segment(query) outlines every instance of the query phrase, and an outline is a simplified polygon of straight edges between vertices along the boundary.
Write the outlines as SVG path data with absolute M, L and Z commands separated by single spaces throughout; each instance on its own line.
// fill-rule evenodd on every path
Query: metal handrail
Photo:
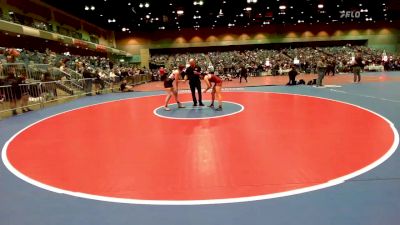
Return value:
M 69 99 L 101 92 L 114 92 L 115 83 L 103 80 L 100 83 L 98 78 L 83 78 L 81 79 L 58 80 L 50 81 L 35 81 L 26 84 L 8 85 L 0 86 L 0 119 L 6 116 L 7 112 L 22 110 L 27 107 L 42 108 L 46 107 L 49 103 L 64 99 Z M 151 75 L 147 74 L 137 75 L 130 77 L 131 83 L 133 85 L 137 85 L 151 81 Z

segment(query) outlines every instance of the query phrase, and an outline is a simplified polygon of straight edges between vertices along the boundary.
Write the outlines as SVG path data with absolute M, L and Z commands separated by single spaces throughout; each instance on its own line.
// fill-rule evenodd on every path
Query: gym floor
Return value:
M 326 78 L 324 89 L 310 86 L 283 86 L 287 77 L 249 78 L 249 84 L 239 84 L 237 80 L 224 82 L 224 110 L 219 113 L 208 107 L 192 107 L 190 94 L 183 90 L 179 98 L 188 107 L 179 110 L 171 103 L 172 111 L 166 112 L 161 108 L 165 97 L 159 82 L 146 84 L 136 88 L 141 92 L 119 93 L 88 97 L 0 121 L 0 142 L 3 146 L 0 170 L 0 224 L 24 225 L 29 224 L 54 225 L 108 224 L 173 225 L 182 224 L 205 225 L 274 224 L 297 225 L 345 224 L 397 225 L 400 218 L 400 164 L 398 148 L 399 141 L 398 128 L 400 124 L 400 72 L 363 74 L 363 83 L 351 84 L 352 75 L 340 75 Z M 210 93 L 204 94 L 205 103 L 209 103 Z M 312 76 L 300 77 L 308 81 Z

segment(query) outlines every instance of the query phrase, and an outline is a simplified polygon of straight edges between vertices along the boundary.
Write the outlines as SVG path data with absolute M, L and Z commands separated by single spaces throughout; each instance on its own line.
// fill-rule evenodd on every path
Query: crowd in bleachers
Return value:
M 66 54 L 58 54 L 49 50 L 44 52 L 30 51 L 23 49 L 12 49 L 0 48 L 0 103 L 7 101 L 13 109 L 13 115 L 17 114 L 15 107 L 19 101 L 23 112 L 31 110 L 26 107 L 28 97 L 42 97 L 54 99 L 57 97 L 57 91 L 61 90 L 68 94 L 73 94 L 73 88 L 82 88 L 79 90 L 91 96 L 93 92 L 100 95 L 107 86 L 112 90 L 115 83 L 121 83 L 121 91 L 131 91 L 132 89 L 126 88 L 130 85 L 139 83 L 148 80 L 149 71 L 147 69 L 112 60 L 104 57 L 94 56 L 82 56 Z
M 99 37 L 100 33 L 94 34 L 90 34 L 90 37 L 85 37 L 80 31 L 73 29 L 67 27 L 62 25 L 54 25 L 52 21 L 48 21 L 39 19 L 35 17 L 31 17 L 30 15 L 26 15 L 15 12 L 9 11 L 8 13 L 4 13 L 2 8 L 0 8 L 0 20 L 3 20 L 19 24 L 46 31 L 51 32 L 58 33 L 62 35 L 69 36 L 74 38 L 99 44 Z
M 179 65 L 185 65 L 185 67 L 191 58 L 192 58 L 196 60 L 198 66 L 199 66 L 203 69 L 207 68 L 208 66 L 208 62 L 205 54 L 202 53 L 198 54 L 194 54 L 189 53 L 185 54 L 178 54 L 173 57 L 174 61 L 173 59 L 172 65 L 173 67 L 177 67 Z
M 150 63 L 157 66 L 163 66 L 167 64 L 169 57 L 168 55 L 152 55 L 150 59 Z
M 120 78 L 119 80 L 132 76 L 148 72 L 146 68 L 141 68 L 137 66 L 131 66 L 125 63 L 117 62 L 105 57 L 95 56 L 84 56 L 65 54 L 58 54 L 49 50 L 44 51 L 46 52 L 31 51 L 24 49 L 12 49 L 0 48 L 0 65 L 8 63 L 9 64 L 13 64 L 38 65 L 42 64 L 57 68 L 68 73 L 72 71 L 83 76 L 83 72 L 85 69 L 91 71 L 93 77 L 100 77 L 107 80 L 115 80 L 116 78 Z M 0 75 L 7 76 L 8 71 L 3 71 L 2 66 L 0 69 Z M 14 54 L 15 50 L 19 53 Z
M 163 58 L 173 58 L 172 63 L 168 65 L 166 60 L 164 66 L 170 69 L 175 67 L 179 64 L 186 65 L 189 59 L 193 58 L 197 60 L 199 65 L 204 71 L 211 64 L 219 74 L 231 74 L 235 75 L 239 73 L 241 65 L 246 67 L 251 75 L 259 75 L 265 73 L 273 75 L 287 74 L 293 64 L 297 65 L 298 69 L 303 73 L 316 73 L 317 61 L 323 57 L 326 59 L 329 68 L 331 68 L 330 72 L 334 74 L 339 73 L 346 73 L 351 72 L 351 66 L 356 52 L 361 52 L 364 61 L 365 69 L 371 71 L 375 70 L 382 71 L 400 70 L 400 56 L 392 53 L 387 53 L 383 50 L 369 48 L 365 46 L 355 46 L 348 45 L 337 47 L 321 47 L 313 48 L 309 47 L 288 49 L 274 50 L 259 49 L 243 51 L 232 51 L 210 52 L 206 54 L 177 54 L 168 56 L 164 55 Z M 386 53 L 387 58 L 383 59 Z M 157 59 L 157 54 L 153 59 Z

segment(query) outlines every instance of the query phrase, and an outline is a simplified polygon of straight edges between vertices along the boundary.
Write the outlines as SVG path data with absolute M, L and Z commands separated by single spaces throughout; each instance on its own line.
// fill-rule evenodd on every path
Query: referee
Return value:
M 197 103 L 199 103 L 199 106 L 204 106 L 203 102 L 202 101 L 201 82 L 200 77 L 201 73 L 201 69 L 200 67 L 196 65 L 196 63 L 194 59 L 190 59 L 189 62 L 190 66 L 187 68 L 186 69 L 186 73 L 185 80 L 189 79 L 189 83 L 192 95 L 193 103 L 194 103 L 193 106 L 197 106 Z M 197 101 L 196 94 L 196 90 L 197 88 L 198 96 L 198 100 L 200 101 Z

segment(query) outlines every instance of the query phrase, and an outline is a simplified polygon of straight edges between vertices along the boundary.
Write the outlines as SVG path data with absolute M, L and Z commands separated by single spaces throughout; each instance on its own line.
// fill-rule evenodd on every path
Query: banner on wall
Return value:
M 23 26 L 22 25 L 23 33 L 24 34 L 29 36 L 40 37 L 40 31 L 37 29 L 29 27 Z
M 57 34 L 57 38 L 56 40 L 62 43 L 67 44 L 73 44 L 73 40 L 72 38 L 60 35 Z
M 141 58 L 140 55 L 132 55 L 131 58 L 131 62 L 134 63 L 140 63 L 141 62 Z
M 107 50 L 106 46 L 100 45 L 96 45 L 96 50 L 102 52 L 107 52 Z
M 74 45 L 77 46 L 84 48 L 87 48 L 89 46 L 88 43 L 77 39 L 74 39 L 73 42 Z

